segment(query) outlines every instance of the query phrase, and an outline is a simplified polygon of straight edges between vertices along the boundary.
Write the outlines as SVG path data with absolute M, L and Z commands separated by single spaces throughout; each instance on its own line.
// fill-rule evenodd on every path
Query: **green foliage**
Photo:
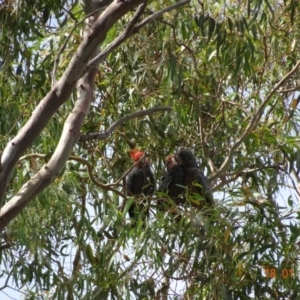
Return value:
M 104 131 L 119 118 L 138 110 L 170 105 L 174 110 L 131 120 L 120 126 L 107 140 L 94 140 L 77 143 L 65 169 L 51 186 L 36 197 L 2 234 L 2 245 L 0 255 L 3 278 L 12 278 L 14 287 L 25 293 L 27 299 L 297 299 L 300 295 L 298 272 L 300 226 L 299 221 L 297 184 L 300 180 L 299 131 L 299 70 L 287 79 L 277 91 L 273 87 L 299 62 L 299 3 L 295 1 L 272 2 L 257 1 L 194 1 L 188 6 L 166 13 L 123 44 L 100 65 L 95 84 L 95 99 L 81 133 Z M 50 90 L 53 64 L 72 27 L 85 16 L 76 2 L 13 1 L 0 11 L 1 44 L 0 103 L 0 145 L 2 149 L 27 121 L 37 104 Z M 233 145 L 246 131 L 253 117 L 268 96 L 270 96 L 255 124 L 235 150 L 228 166 L 212 182 L 216 206 L 207 211 L 197 211 L 189 206 L 176 209 L 171 203 L 164 211 L 157 210 L 157 202 L 161 195 L 155 194 L 150 204 L 151 218 L 146 224 L 141 216 L 133 227 L 127 213 L 130 203 L 110 188 L 124 194 L 122 175 L 132 166 L 129 158 L 130 142 L 147 151 L 158 186 L 164 167 L 165 157 L 182 145 L 193 150 L 206 174 L 213 176 L 223 163 Z M 18 164 L 6 194 L 7 201 L 47 162 L 59 139 L 65 119 L 72 109 L 73 98 L 62 107 Z M 80 41 L 79 26 L 75 30 L 61 55 L 57 77 L 61 75 Z M 133 15 L 129 14 L 114 26 L 101 46 L 105 47 L 121 33 Z M 168 5 L 170 1 L 158 1 L 149 4 L 143 17 Z M 83 159 L 93 167 L 91 173 Z M 115 184 L 104 189 L 102 184 Z

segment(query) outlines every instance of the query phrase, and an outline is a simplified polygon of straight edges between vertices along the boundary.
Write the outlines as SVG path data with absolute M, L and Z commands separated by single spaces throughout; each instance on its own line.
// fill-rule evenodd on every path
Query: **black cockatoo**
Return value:
M 173 155 L 167 157 L 166 162 L 167 173 L 166 175 L 162 177 L 162 179 L 159 190 L 165 193 L 177 204 L 179 204 L 183 202 L 184 184 L 184 175 L 183 170 L 181 166 L 177 164 L 175 157 Z
M 198 194 L 204 197 L 206 203 L 212 205 L 214 204 L 212 193 L 210 189 L 210 185 L 208 180 L 200 168 L 198 167 L 196 158 L 190 150 L 182 148 L 175 154 L 175 158 L 178 165 L 181 166 L 184 174 L 184 184 L 188 189 L 189 195 Z M 202 208 L 201 202 L 194 198 L 192 202 L 192 205 L 197 208 Z
M 129 196 L 141 196 L 143 195 L 148 196 L 153 194 L 155 185 L 155 181 L 150 166 L 150 162 L 145 157 L 145 152 L 134 149 L 130 151 L 131 160 L 132 159 L 135 166 L 133 168 L 128 174 L 126 180 L 126 194 Z M 134 201 L 128 211 L 130 217 L 133 218 L 135 217 L 135 212 L 137 205 Z M 143 207 L 142 203 L 139 209 L 140 211 Z M 146 216 L 150 212 L 145 212 Z

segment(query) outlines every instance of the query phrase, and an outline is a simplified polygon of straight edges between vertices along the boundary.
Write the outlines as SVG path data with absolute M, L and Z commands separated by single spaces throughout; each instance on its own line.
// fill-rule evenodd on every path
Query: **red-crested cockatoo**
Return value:
M 168 156 L 166 160 L 166 164 L 167 174 L 163 176 L 161 182 L 159 190 L 165 193 L 177 204 L 183 203 L 183 194 L 185 190 L 184 185 L 184 174 L 182 166 L 178 165 L 174 156 L 175 155 L 170 155 L 172 156 Z
M 126 180 L 126 188 L 128 196 L 135 196 L 136 199 L 138 195 L 140 199 L 144 196 L 149 196 L 153 194 L 155 186 L 155 182 L 153 174 L 150 167 L 150 162 L 145 156 L 145 152 L 140 150 L 134 149 L 130 151 L 130 156 L 134 164 L 134 166 L 128 174 Z M 131 206 L 128 211 L 131 218 L 135 218 L 135 216 L 141 212 L 144 206 L 141 200 L 140 202 L 139 200 L 140 205 L 138 206 L 137 202 L 133 202 Z M 149 215 L 149 211 L 145 211 L 145 215 Z
M 178 165 L 182 168 L 184 175 L 184 184 L 188 189 L 188 194 L 192 196 L 193 201 L 191 201 L 193 206 L 197 208 L 202 208 L 206 204 L 213 205 L 214 202 L 209 182 L 207 178 L 202 171 L 198 166 L 196 158 L 193 154 L 189 149 L 182 148 L 177 151 L 174 157 Z M 199 199 L 199 203 L 196 195 L 200 195 L 204 199 Z

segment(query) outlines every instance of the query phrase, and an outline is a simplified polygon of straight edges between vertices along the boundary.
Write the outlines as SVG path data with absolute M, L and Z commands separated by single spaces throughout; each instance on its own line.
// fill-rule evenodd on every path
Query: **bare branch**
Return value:
M 216 178 L 225 171 L 231 162 L 235 151 L 238 146 L 242 143 L 251 131 L 253 128 L 259 121 L 263 113 L 265 107 L 268 103 L 271 98 L 278 90 L 283 84 L 286 80 L 296 72 L 300 65 L 300 61 L 298 61 L 294 68 L 281 79 L 270 92 L 266 97 L 265 99 L 258 108 L 256 112 L 252 117 L 251 120 L 245 130 L 242 134 L 232 146 L 227 156 L 218 171 L 209 176 L 209 180 L 214 180 Z
M 91 12 L 99 9 L 103 9 L 105 6 L 110 5 L 113 0 L 83 0 L 82 3 L 82 5 L 86 14 L 87 14 Z
M 86 85 L 80 84 L 78 87 L 78 99 L 73 110 L 68 117 L 65 123 L 61 137 L 57 146 L 49 162 L 43 166 L 41 170 L 36 173 L 27 183 L 25 183 L 18 193 L 0 209 L 0 231 L 2 231 L 9 222 L 14 219 L 31 200 L 38 194 L 53 182 L 64 166 L 72 150 L 74 145 L 78 140 L 80 136 L 80 130 L 85 116 L 88 113 L 93 94 L 91 89 Z
M 119 180 L 115 183 L 108 184 L 104 184 L 98 181 L 93 175 L 93 168 L 90 163 L 86 160 L 85 159 L 74 156 L 70 156 L 69 158 L 70 160 L 74 160 L 82 163 L 86 165 L 88 170 L 89 176 L 92 182 L 96 185 L 104 190 L 112 191 L 113 192 L 124 198 L 125 198 L 125 195 L 118 190 L 115 189 L 111 187 L 117 185 L 119 185 L 118 184 L 120 180 Z
M 211 189 L 213 192 L 217 191 L 221 188 L 227 184 L 228 184 L 237 180 L 241 175 L 239 174 L 236 175 L 228 179 L 223 179 L 220 183 L 216 185 Z M 225 177 L 225 175 L 223 176 L 222 174 L 222 177 Z
M 144 10 L 146 6 L 146 1 L 143 2 L 138 8 L 135 14 L 125 30 L 120 36 L 116 39 L 104 50 L 90 61 L 84 70 L 83 73 L 87 72 L 91 69 L 90 68 L 96 67 L 100 64 L 99 63 L 106 59 L 107 55 L 115 49 L 120 45 L 127 39 L 132 36 L 135 32 L 133 32 L 134 26 L 137 22 L 139 18 Z
M 114 186 L 118 186 L 123 178 L 135 167 L 134 163 L 129 169 L 125 171 L 117 181 L 109 184 L 105 184 L 100 182 L 94 177 L 93 173 L 93 168 L 91 164 L 86 160 L 82 158 L 75 156 L 69 156 L 68 160 L 73 160 L 81 163 L 87 166 L 87 170 L 90 178 L 93 183 L 104 190 L 106 190 L 114 192 L 120 196 L 124 198 L 126 197 L 124 194 L 117 190 L 111 187 Z M 32 153 L 34 154 L 28 154 L 20 158 L 20 161 L 29 158 L 34 157 L 41 158 L 45 158 L 47 154 Z M 142 160 L 145 156 L 145 153 L 137 162 L 137 163 Z
M 105 184 L 100 182 L 94 177 L 93 173 L 93 168 L 91 164 L 86 160 L 82 158 L 75 156 L 69 156 L 68 160 L 73 160 L 81 163 L 87 166 L 87 170 L 90 178 L 93 183 L 97 186 L 104 190 L 111 191 L 115 193 L 124 198 L 125 198 L 125 195 L 119 191 L 111 187 L 114 186 L 119 185 L 120 181 L 127 175 L 134 166 L 134 165 L 126 171 L 118 181 L 110 184 Z M 46 154 L 28 154 L 20 158 L 20 160 L 23 160 L 31 157 L 44 158 L 46 157 Z
M 145 19 L 139 24 L 135 27 L 135 31 L 137 32 L 138 31 L 147 24 L 152 21 L 163 15 L 165 13 L 175 9 L 186 4 L 190 2 L 190 0 L 181 0 L 176 3 L 165 8 L 153 14 Z
M 33 157 L 41 158 L 45 158 L 46 156 L 46 154 L 41 154 L 37 153 L 31 154 L 33 153 L 25 155 L 21 157 L 20 157 L 19 161 L 25 160 L 25 159 Z
M 147 4 L 147 1 L 143 1 L 145 2 L 141 4 L 138 8 L 135 14 L 125 30 L 125 34 L 130 34 L 130 33 L 132 30 L 134 26 L 138 21 L 141 15 L 145 9 Z
M 288 89 L 278 91 L 281 93 L 288 93 L 296 91 L 299 91 L 300 90 L 300 86 L 295 86 L 295 87 Z
M 245 174 L 251 173 L 267 169 L 274 169 L 276 170 L 281 169 L 280 166 L 283 163 L 279 163 L 279 164 L 267 166 L 248 169 L 243 170 L 230 173 L 222 174 L 221 177 L 221 182 L 212 188 L 212 191 L 216 191 L 218 190 L 225 185 L 234 181 L 235 181 L 241 176 Z M 229 179 L 225 179 L 226 177 L 230 177 Z
M 141 3 L 141 0 L 126 2 L 119 2 L 115 1 L 108 7 L 105 10 L 94 23 L 89 33 L 85 35 L 82 41 L 64 73 L 60 79 L 46 96 L 38 105 L 27 122 L 18 133 L 16 137 L 11 140 L 5 148 L 2 155 L 1 162 L 3 169 L 0 173 L 0 201 L 1 205 L 8 184 L 12 176 L 16 163 L 24 152 L 31 146 L 33 142 L 39 135 L 54 114 L 62 104 L 66 102 L 76 86 L 77 81 L 78 81 L 87 62 L 94 53 L 98 46 L 105 38 L 108 31 L 115 23 L 118 20 L 129 11 Z M 24 189 L 20 191 L 24 194 Z
M 12 272 L 12 270 L 8 275 L 3 286 L 1 288 L 0 286 L 0 291 L 1 291 L 7 287 L 9 287 L 8 282 L 11 278 Z
M 248 117 L 250 114 L 250 112 L 239 103 L 237 102 L 226 100 L 225 99 L 223 96 L 221 96 L 221 100 L 223 103 L 227 103 L 232 105 L 235 106 L 236 106 L 240 109 L 245 112 L 245 113 Z
M 80 257 L 81 252 L 81 248 L 79 245 L 76 250 L 76 252 L 73 262 L 72 279 L 76 278 L 77 274 L 78 273 L 80 272 L 81 264 L 80 265 L 81 261 L 81 255 Z
M 104 61 L 110 53 L 114 50 L 126 40 L 134 34 L 136 33 L 143 27 L 151 21 L 158 18 L 166 12 L 167 12 L 184 5 L 190 2 L 190 0 L 182 0 L 153 14 L 134 27 L 130 27 L 128 26 L 123 33 L 118 36 L 115 40 L 104 49 L 101 53 L 91 60 L 89 62 L 86 66 L 83 71 L 83 73 L 88 72 L 90 68 L 96 67 L 98 66 L 100 62 Z M 139 12 L 137 11 L 131 22 L 137 18 Z
M 149 115 L 162 111 L 170 111 L 173 109 L 170 107 L 156 107 L 150 109 L 138 111 L 125 116 L 116 121 L 104 132 L 100 132 L 92 133 L 84 135 L 81 135 L 80 140 L 81 141 L 89 140 L 94 139 L 98 139 L 103 140 L 108 138 L 117 127 L 132 119 Z
M 3 230 L 8 223 L 15 218 L 32 199 L 49 185 L 53 182 L 64 166 L 72 150 L 74 145 L 78 140 L 80 136 L 80 131 L 83 121 L 89 110 L 93 95 L 92 85 L 88 83 L 88 79 L 86 84 L 83 77 L 77 88 L 77 100 L 73 110 L 66 120 L 60 140 L 49 162 L 26 183 L 21 189 L 17 195 L 12 198 L 9 202 L 4 205 L 0 212 L 0 230 Z M 91 77 L 91 74 L 96 74 L 92 68 L 86 77 Z
M 79 22 L 74 25 L 67 37 L 64 43 L 59 50 L 54 61 L 54 65 L 53 70 L 51 75 L 52 77 L 52 88 L 56 83 L 56 79 L 57 69 L 60 59 L 61 55 L 65 49 L 72 35 L 76 28 L 84 23 L 86 19 L 90 18 L 91 17 L 97 17 L 99 16 L 94 14 L 98 13 L 101 9 L 102 8 L 98 8 L 98 9 L 89 14 Z

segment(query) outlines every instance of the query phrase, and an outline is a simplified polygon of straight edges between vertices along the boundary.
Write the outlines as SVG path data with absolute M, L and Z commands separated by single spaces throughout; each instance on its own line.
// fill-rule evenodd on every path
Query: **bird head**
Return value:
M 171 155 L 167 157 L 166 160 L 166 166 L 169 173 L 173 168 L 173 167 L 177 165 L 177 162 L 174 155 Z
M 177 152 L 174 156 L 177 163 L 177 164 L 187 168 L 197 167 L 197 161 L 193 154 L 190 150 L 183 148 L 177 151 Z
M 145 152 L 135 149 L 132 149 L 130 152 L 130 156 L 132 160 L 136 163 L 138 163 L 138 165 L 143 166 L 144 166 L 150 162 L 145 158 Z
M 168 163 L 177 164 L 177 163 L 174 156 L 175 155 L 169 155 L 168 157 L 167 155 L 166 161 L 167 165 Z
M 130 152 L 130 156 L 132 159 L 132 160 L 136 162 L 137 161 L 141 159 L 145 154 L 144 152 L 136 149 L 132 149 Z

